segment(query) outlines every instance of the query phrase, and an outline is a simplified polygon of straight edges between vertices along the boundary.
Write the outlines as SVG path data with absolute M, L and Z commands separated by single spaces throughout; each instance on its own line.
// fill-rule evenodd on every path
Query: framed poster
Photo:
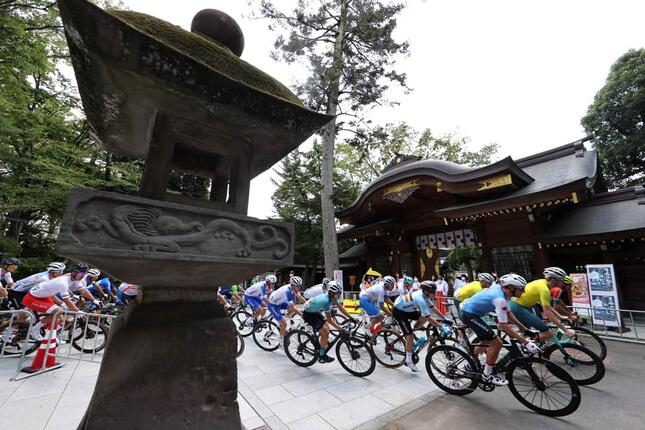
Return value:
M 588 288 L 588 281 L 587 274 L 583 273 L 573 273 L 570 275 L 573 279 L 573 283 L 571 289 L 571 302 L 574 309 L 580 316 L 589 317 L 590 315 L 591 299 Z
M 343 271 L 341 270 L 334 270 L 334 274 L 333 276 L 335 281 L 343 288 Z
M 618 310 L 618 299 L 617 286 L 614 268 L 612 264 L 602 264 L 598 265 L 586 265 L 589 289 L 591 300 L 593 323 L 611 327 L 621 327 L 621 320 Z

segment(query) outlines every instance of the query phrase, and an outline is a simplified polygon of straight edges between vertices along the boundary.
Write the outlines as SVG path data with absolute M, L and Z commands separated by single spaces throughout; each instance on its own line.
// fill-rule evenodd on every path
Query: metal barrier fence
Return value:
M 47 330 L 36 325 L 38 321 L 32 312 L 25 310 L 0 312 L 0 357 L 7 358 L 18 358 L 15 380 L 23 379 L 59 368 L 66 364 L 59 361 L 71 362 L 82 361 L 100 363 L 108 338 L 109 329 L 117 315 L 112 315 L 66 311 L 58 313 L 59 322 L 56 330 Z M 31 368 L 30 364 L 37 367 L 31 369 L 29 373 L 24 373 L 23 368 Z M 55 359 L 56 365 L 50 365 Z M 52 348 L 56 345 L 55 354 Z M 36 330 L 41 335 L 35 334 Z

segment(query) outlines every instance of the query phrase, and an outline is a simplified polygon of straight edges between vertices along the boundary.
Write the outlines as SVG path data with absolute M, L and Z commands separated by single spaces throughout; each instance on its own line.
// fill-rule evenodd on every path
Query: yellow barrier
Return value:
M 351 314 L 359 314 L 360 312 L 360 308 L 359 301 L 357 300 L 345 299 L 342 304 L 346 311 Z

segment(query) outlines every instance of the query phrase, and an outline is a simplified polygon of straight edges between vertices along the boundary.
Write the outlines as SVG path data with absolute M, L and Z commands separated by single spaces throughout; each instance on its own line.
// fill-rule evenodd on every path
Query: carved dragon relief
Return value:
M 239 240 L 243 245 L 234 252 L 237 257 L 247 258 L 252 255 L 253 250 L 272 248 L 277 248 L 273 253 L 274 259 L 282 259 L 291 251 L 288 242 L 279 237 L 275 227 L 268 225 L 262 225 L 257 228 L 253 236 L 243 227 L 229 219 L 216 219 L 205 224 L 198 222 L 185 222 L 173 216 L 167 215 L 160 209 L 130 205 L 121 205 L 112 209 L 107 220 L 93 214 L 79 214 L 76 219 L 74 225 L 79 231 L 103 230 L 114 238 L 132 245 L 132 249 L 138 251 L 178 253 L 183 246 L 198 246 L 201 252 L 211 252 L 217 250 L 207 244 L 210 239 Z

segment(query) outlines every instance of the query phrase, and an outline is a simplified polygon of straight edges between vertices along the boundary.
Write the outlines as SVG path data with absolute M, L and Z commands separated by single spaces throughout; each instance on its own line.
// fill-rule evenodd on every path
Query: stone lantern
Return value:
M 235 328 L 216 300 L 216 286 L 239 282 L 257 274 L 293 264 L 293 225 L 246 217 L 251 179 L 272 166 L 332 118 L 307 109 L 284 85 L 237 57 L 244 45 L 240 28 L 225 14 L 207 9 L 194 18 L 192 33 L 154 17 L 130 11 L 106 11 L 84 0 L 58 0 L 83 105 L 94 135 L 107 151 L 146 160 L 138 197 L 81 188 L 72 191 L 56 248 L 57 254 L 92 264 L 118 279 L 143 286 L 138 300 L 113 325 L 92 400 L 79 429 L 149 428 L 166 429 L 239 428 Z M 209 198 L 199 199 L 167 192 L 168 179 L 172 171 L 200 176 L 211 181 Z

